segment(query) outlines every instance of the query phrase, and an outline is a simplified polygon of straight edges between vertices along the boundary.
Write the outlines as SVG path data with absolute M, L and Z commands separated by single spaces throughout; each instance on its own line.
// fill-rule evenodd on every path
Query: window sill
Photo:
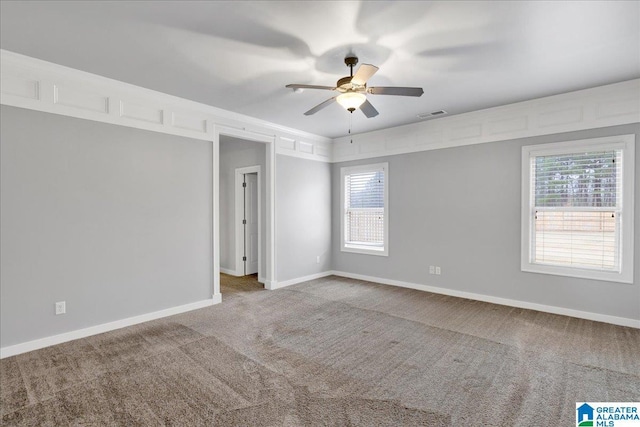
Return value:
M 559 266 L 540 264 L 534 264 L 526 262 L 521 264 L 521 271 L 524 272 L 544 274 L 601 281 L 616 282 L 629 284 L 633 284 L 633 272 L 624 272 L 594 270 Z
M 367 247 L 355 245 L 345 245 L 343 244 L 341 248 L 342 253 L 343 252 L 356 253 L 360 254 L 380 256 L 388 256 L 388 252 L 387 248 L 383 248 L 375 249 Z

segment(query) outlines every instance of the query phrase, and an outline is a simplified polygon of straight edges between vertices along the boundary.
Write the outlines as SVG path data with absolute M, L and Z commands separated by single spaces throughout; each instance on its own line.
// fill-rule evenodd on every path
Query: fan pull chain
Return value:
M 349 132 L 348 130 L 349 135 L 351 135 L 352 123 L 352 111 L 351 114 L 349 116 Z M 352 145 L 353 141 L 352 138 L 350 138 L 350 142 Z

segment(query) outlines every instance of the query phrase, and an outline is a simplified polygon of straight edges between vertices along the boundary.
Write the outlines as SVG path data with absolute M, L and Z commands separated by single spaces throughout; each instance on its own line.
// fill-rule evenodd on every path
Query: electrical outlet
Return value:
M 429 274 L 435 274 L 435 267 L 433 266 L 429 266 Z
M 320 264 L 320 256 L 317 256 L 316 259 L 316 263 L 319 264 Z
M 441 273 L 441 268 L 440 266 L 436 266 L 435 269 L 435 273 L 436 275 L 440 275 Z
M 55 305 L 55 314 L 58 315 L 65 314 L 66 312 L 66 302 L 64 301 L 60 301 L 62 302 L 56 302 Z

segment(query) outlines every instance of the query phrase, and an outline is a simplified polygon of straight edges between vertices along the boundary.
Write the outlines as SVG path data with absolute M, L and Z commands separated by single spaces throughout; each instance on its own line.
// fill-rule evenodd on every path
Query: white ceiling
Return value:
M 359 110 L 352 115 L 354 134 L 419 121 L 417 114 L 443 109 L 456 114 L 640 77 L 640 1 L 579 1 L 405 2 L 341 1 L 337 2 L 283 1 L 232 2 L 212 1 L 110 1 L 22 1 L 0 1 L 0 38 L 1 48 L 328 137 L 345 136 L 349 126 L 349 114 L 336 103 L 310 117 L 302 114 L 335 93 L 310 89 L 298 94 L 284 87 L 288 83 L 331 85 L 349 72 L 342 59 L 350 52 L 357 54 L 361 63 L 375 64 L 381 69 L 369 82 L 370 86 L 423 86 L 425 93 L 421 98 L 368 95 L 380 115 L 368 120 Z

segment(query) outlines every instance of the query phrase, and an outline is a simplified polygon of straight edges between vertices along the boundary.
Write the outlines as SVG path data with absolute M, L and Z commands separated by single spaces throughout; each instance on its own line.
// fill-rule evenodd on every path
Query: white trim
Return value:
M 274 289 L 273 286 L 274 286 L 278 283 L 274 280 L 275 281 L 265 280 L 262 282 L 265 288 L 265 289 L 270 290 Z
M 332 271 L 326 271 L 309 275 L 280 282 L 270 283 L 268 288 L 265 283 L 265 288 L 269 290 L 273 290 L 282 288 L 304 282 L 333 275 L 335 273 Z
M 417 123 L 334 139 L 332 162 L 339 162 L 476 144 L 500 141 L 627 124 L 640 122 L 640 78 L 628 81 L 582 90 L 461 114 L 448 116 Z
M 340 168 L 340 250 L 343 252 L 355 253 L 367 255 L 384 256 L 388 256 L 389 252 L 389 211 L 389 162 L 361 165 L 344 167 Z M 351 244 L 346 244 L 344 225 L 346 213 L 345 202 L 345 176 L 353 173 L 372 172 L 376 172 L 381 170 L 384 174 L 384 219 L 383 230 L 384 245 L 382 249 L 371 249 L 367 248 L 363 245 Z
M 582 311 L 561 307 L 540 304 L 467 292 L 438 287 L 395 280 L 357 274 L 339 271 L 332 271 L 331 274 L 338 276 L 388 285 L 412 289 L 439 294 L 485 302 L 501 305 L 538 311 L 595 321 L 636 328 L 640 329 L 640 320 Z
M 296 139 L 280 136 L 277 141 L 276 149 L 276 153 L 294 157 L 325 162 L 330 162 L 331 158 L 332 146 L 330 142 L 310 142 L 306 139 Z
M 640 79 L 633 80 L 582 90 L 466 113 L 351 136 L 332 139 L 276 124 L 82 71 L 0 49 L 0 103 L 12 106 L 210 141 L 215 126 L 276 136 L 274 153 L 326 162 L 339 162 L 506 140 L 640 122 Z
M 236 267 L 235 276 L 244 276 L 243 262 L 241 262 L 243 255 L 244 239 L 242 223 L 238 219 L 243 208 L 243 189 L 241 185 L 242 181 L 242 175 L 250 173 L 257 173 L 258 197 L 258 216 L 259 220 L 258 225 L 258 276 L 262 277 L 262 210 L 262 194 L 261 186 L 262 176 L 261 165 L 245 167 L 235 169 L 234 192 L 235 204 L 234 202 L 235 246 L 236 251 L 235 258 L 235 265 Z
M 522 146 L 521 169 L 521 271 L 526 272 L 572 277 L 632 284 L 634 280 L 634 198 L 635 134 L 629 134 L 579 140 L 571 140 L 554 143 Z M 622 221 L 622 228 L 619 236 L 621 240 L 619 248 L 621 254 L 620 265 L 621 271 L 607 271 L 537 263 L 531 262 L 534 243 L 533 213 L 532 209 L 533 199 L 533 192 L 531 186 L 531 162 L 533 157 L 548 155 L 555 155 L 578 152 L 584 150 L 595 151 L 617 149 L 623 150 L 622 202 L 620 214 Z
M 220 267 L 219 271 L 222 273 L 233 276 L 238 277 L 239 277 L 236 271 Z
M 162 93 L 1 49 L 0 54 L 0 103 L 7 105 L 210 141 L 214 126 L 219 125 L 243 131 L 273 135 L 277 138 L 274 151 L 279 154 L 326 162 L 338 162 L 536 136 L 640 122 L 640 79 L 633 80 L 466 113 L 335 139 L 328 138 L 235 113 L 211 106 Z
M 221 125 L 231 129 L 281 137 L 286 141 L 296 141 L 294 149 L 288 149 L 286 143 L 277 149 L 279 154 L 329 162 L 331 155 L 331 139 L 207 105 L 78 70 L 0 49 L 0 103 L 12 106 L 152 131 L 211 141 L 215 125 Z
M 221 302 L 221 294 L 214 295 L 209 299 L 148 313 L 119 320 L 94 326 L 47 337 L 9 346 L 4 347 L 0 349 L 0 359 L 20 354 L 50 346 L 115 330 L 141 323 L 182 313 L 214 305 Z
M 212 286 L 213 294 L 220 294 L 220 258 L 219 254 L 220 250 L 220 240 L 219 221 L 220 203 L 219 199 L 220 189 L 219 181 L 220 169 L 219 165 L 220 145 L 219 136 L 214 128 L 214 136 L 212 140 L 212 198 L 212 239 L 211 244 L 213 261 L 212 262 Z
M 276 151 L 275 142 L 267 144 L 267 156 L 265 176 L 266 180 L 266 226 L 265 235 L 267 247 L 265 256 L 266 268 L 264 279 L 265 285 L 277 282 L 276 263 L 277 258 L 276 247 Z

